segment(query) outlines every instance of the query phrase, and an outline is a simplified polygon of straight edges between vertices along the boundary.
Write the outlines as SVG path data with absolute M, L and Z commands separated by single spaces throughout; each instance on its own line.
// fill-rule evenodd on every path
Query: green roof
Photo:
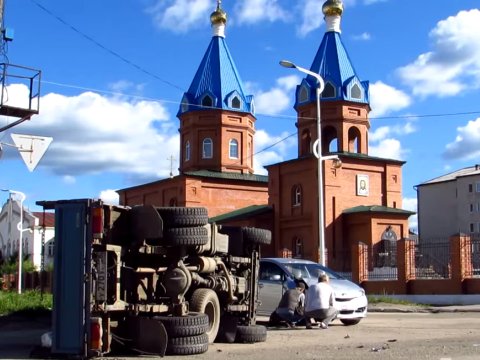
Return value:
M 240 209 L 214 217 L 210 218 L 209 221 L 210 223 L 230 220 L 236 220 L 245 218 L 270 212 L 272 209 L 272 207 L 268 205 L 252 205 L 247 207 Z
M 245 174 L 230 172 L 221 172 L 206 170 L 200 170 L 196 171 L 188 171 L 183 173 L 184 175 L 191 176 L 203 177 L 212 178 L 234 180 L 239 180 L 248 181 L 261 182 L 268 183 L 268 176 L 253 174 Z
M 372 206 L 361 205 L 363 206 L 358 206 L 350 208 L 343 210 L 343 214 L 366 213 L 388 213 L 392 214 L 411 215 L 415 214 L 416 213 L 411 211 L 395 208 L 393 208 L 385 206 L 371 205 Z

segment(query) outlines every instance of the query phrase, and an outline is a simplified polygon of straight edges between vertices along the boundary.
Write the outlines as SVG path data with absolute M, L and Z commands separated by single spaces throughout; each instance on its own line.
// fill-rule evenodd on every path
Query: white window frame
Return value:
M 229 158 L 232 159 L 238 159 L 239 157 L 239 144 L 237 140 L 235 139 L 230 139 L 229 144 Z
M 202 158 L 205 159 L 209 159 L 213 158 L 213 142 L 211 138 L 206 138 L 203 140 L 202 147 Z
M 191 148 L 190 143 L 188 140 L 185 144 L 185 161 L 189 161 L 190 160 L 191 152 Z

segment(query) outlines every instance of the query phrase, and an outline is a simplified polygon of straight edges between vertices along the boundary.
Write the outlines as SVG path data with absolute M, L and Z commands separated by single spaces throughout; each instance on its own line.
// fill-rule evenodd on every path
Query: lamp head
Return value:
M 337 158 L 333 160 L 333 167 L 336 169 L 338 169 L 342 167 L 342 161 L 338 158 Z
M 279 62 L 281 66 L 288 68 L 296 68 L 296 65 L 293 63 L 289 61 L 285 60 L 282 60 Z

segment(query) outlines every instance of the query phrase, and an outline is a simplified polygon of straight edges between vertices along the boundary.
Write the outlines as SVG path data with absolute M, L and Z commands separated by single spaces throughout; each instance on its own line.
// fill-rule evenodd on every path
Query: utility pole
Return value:
M 176 158 L 172 155 L 166 160 L 170 160 L 170 178 L 173 178 L 173 164 L 175 160 L 176 162 Z

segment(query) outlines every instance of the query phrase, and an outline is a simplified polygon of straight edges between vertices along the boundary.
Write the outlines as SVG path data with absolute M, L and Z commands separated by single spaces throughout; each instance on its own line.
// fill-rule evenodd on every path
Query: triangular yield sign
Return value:
M 11 133 L 11 137 L 19 151 L 21 156 L 30 172 L 32 172 L 35 168 L 45 153 L 53 139 L 52 137 L 45 137 L 28 135 L 12 134 Z

